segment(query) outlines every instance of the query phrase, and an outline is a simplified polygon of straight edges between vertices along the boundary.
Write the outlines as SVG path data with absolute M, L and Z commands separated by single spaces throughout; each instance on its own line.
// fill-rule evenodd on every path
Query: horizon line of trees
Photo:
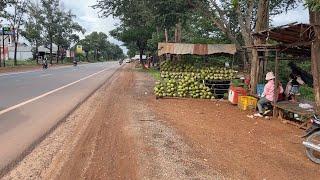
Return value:
M 13 30 L 16 33 L 12 36 L 15 48 L 14 57 L 14 65 L 17 65 L 17 49 L 19 40 L 23 37 L 34 47 L 33 50 L 34 58 L 37 59 L 38 53 L 38 49 L 41 45 L 49 49 L 50 53 L 49 58 L 50 63 L 52 64 L 54 60 L 54 54 L 56 54 L 55 58 L 56 62 L 63 61 L 65 54 L 65 50 L 71 49 L 75 45 L 84 40 L 80 40 L 79 34 L 85 34 L 85 29 L 80 24 L 75 21 L 76 15 L 70 10 L 66 9 L 61 5 L 60 0 L 41 0 L 37 1 L 29 0 L 3 0 L 0 4 L 0 19 L 5 20 Z M 106 38 L 102 44 L 108 44 L 108 46 L 100 47 L 98 55 L 103 54 L 101 57 L 119 58 L 123 56 L 122 49 L 117 45 L 110 43 L 107 39 L 107 35 L 104 34 Z M 106 55 L 106 52 L 113 52 L 116 48 L 119 57 L 115 55 Z M 93 45 L 88 46 L 84 45 L 88 53 L 93 50 Z M 57 45 L 57 52 L 53 53 L 53 44 Z M 94 41 L 85 41 L 87 43 L 91 43 Z M 112 50 L 105 48 L 113 48 Z

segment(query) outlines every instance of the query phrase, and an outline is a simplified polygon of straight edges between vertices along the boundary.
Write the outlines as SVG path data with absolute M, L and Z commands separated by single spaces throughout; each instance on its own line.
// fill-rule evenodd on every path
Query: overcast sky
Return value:
M 86 29 L 86 32 L 81 38 L 95 31 L 99 32 L 103 32 L 109 35 L 109 40 L 115 44 L 122 45 L 122 43 L 116 40 L 110 36 L 109 31 L 113 30 L 118 23 L 119 25 L 119 20 L 115 19 L 111 17 L 105 18 L 98 18 L 98 11 L 90 7 L 95 4 L 97 0 L 61 0 L 61 5 L 66 9 L 71 9 L 72 11 L 77 17 L 75 20 L 82 26 Z M 272 17 L 271 16 L 272 22 L 270 23 L 274 26 L 282 25 L 294 22 L 304 23 L 308 23 L 309 21 L 308 15 L 308 11 L 304 8 L 302 4 L 299 7 L 286 13 Z M 126 48 L 122 47 L 125 53 L 127 52 Z M 34 1 L 40 1 L 36 0 Z
M 111 17 L 105 18 L 99 18 L 98 15 L 98 11 L 90 7 L 96 3 L 96 0 L 61 0 L 61 5 L 67 9 L 71 9 L 74 14 L 77 15 L 76 21 L 82 26 L 86 29 L 86 32 L 82 37 L 91 33 L 95 31 L 99 32 L 103 32 L 109 35 L 109 42 L 110 41 L 116 44 L 121 45 L 123 44 L 110 36 L 109 31 L 113 30 L 118 23 L 119 25 L 119 21 Z M 125 47 L 121 47 L 125 50 L 125 54 L 127 50 Z
M 89 34 L 94 31 L 103 32 L 107 34 L 109 31 L 114 29 L 116 24 L 119 24 L 119 21 L 111 17 L 102 19 L 98 17 L 98 12 L 90 7 L 95 4 L 96 0 L 62 0 L 63 6 L 67 9 L 71 9 L 73 13 L 77 15 L 77 21 L 87 30 L 85 35 Z M 272 17 L 272 25 L 275 26 L 281 25 L 297 21 L 298 22 L 308 23 L 309 19 L 308 18 L 308 12 L 302 5 L 298 8 L 290 11 L 286 14 L 285 13 L 274 17 Z M 114 43 L 121 45 L 121 42 L 118 41 L 109 36 L 109 40 Z

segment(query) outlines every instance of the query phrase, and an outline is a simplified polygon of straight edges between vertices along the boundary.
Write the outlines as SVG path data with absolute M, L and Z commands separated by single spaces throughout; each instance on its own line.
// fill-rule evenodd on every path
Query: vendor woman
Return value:
M 266 80 L 268 81 L 264 88 L 264 90 L 260 99 L 257 103 L 258 111 L 260 111 L 253 115 L 257 117 L 263 117 L 266 113 L 263 107 L 267 104 L 271 102 L 273 102 L 274 98 L 275 82 L 274 83 L 275 77 L 273 73 L 274 72 L 268 72 L 266 75 Z M 279 94 L 281 94 L 283 93 L 283 89 L 281 84 L 279 84 Z

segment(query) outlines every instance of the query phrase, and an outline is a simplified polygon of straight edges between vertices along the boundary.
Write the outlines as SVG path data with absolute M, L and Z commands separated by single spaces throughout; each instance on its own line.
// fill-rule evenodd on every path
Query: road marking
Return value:
M 41 75 L 41 77 L 53 76 L 52 75 L 54 74 L 45 74 Z
M 44 97 L 54 93 L 58 91 L 73 85 L 79 82 L 87 79 L 94 76 L 99 74 L 107 70 L 109 68 L 106 68 L 100 71 L 85 77 L 71 83 L 58 88 L 48 92 L 36 97 L 23 102 L 0 111 L 0 115 L 1 115 L 8 112 L 25 105 L 29 103 L 33 102 Z

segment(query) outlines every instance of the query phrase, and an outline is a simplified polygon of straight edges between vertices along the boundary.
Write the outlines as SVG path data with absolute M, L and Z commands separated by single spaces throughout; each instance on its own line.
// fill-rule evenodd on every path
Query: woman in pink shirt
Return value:
M 266 75 L 266 80 L 268 81 L 264 88 L 264 90 L 260 99 L 257 103 L 258 110 L 259 112 L 255 114 L 254 115 L 254 116 L 259 117 L 263 117 L 264 113 L 265 115 L 266 113 L 264 110 L 263 106 L 266 105 L 266 104 L 274 101 L 274 97 L 275 83 L 274 81 L 275 77 L 273 73 L 274 72 L 268 72 Z M 280 90 L 279 93 L 281 94 L 283 93 L 283 89 L 281 85 L 279 86 Z

